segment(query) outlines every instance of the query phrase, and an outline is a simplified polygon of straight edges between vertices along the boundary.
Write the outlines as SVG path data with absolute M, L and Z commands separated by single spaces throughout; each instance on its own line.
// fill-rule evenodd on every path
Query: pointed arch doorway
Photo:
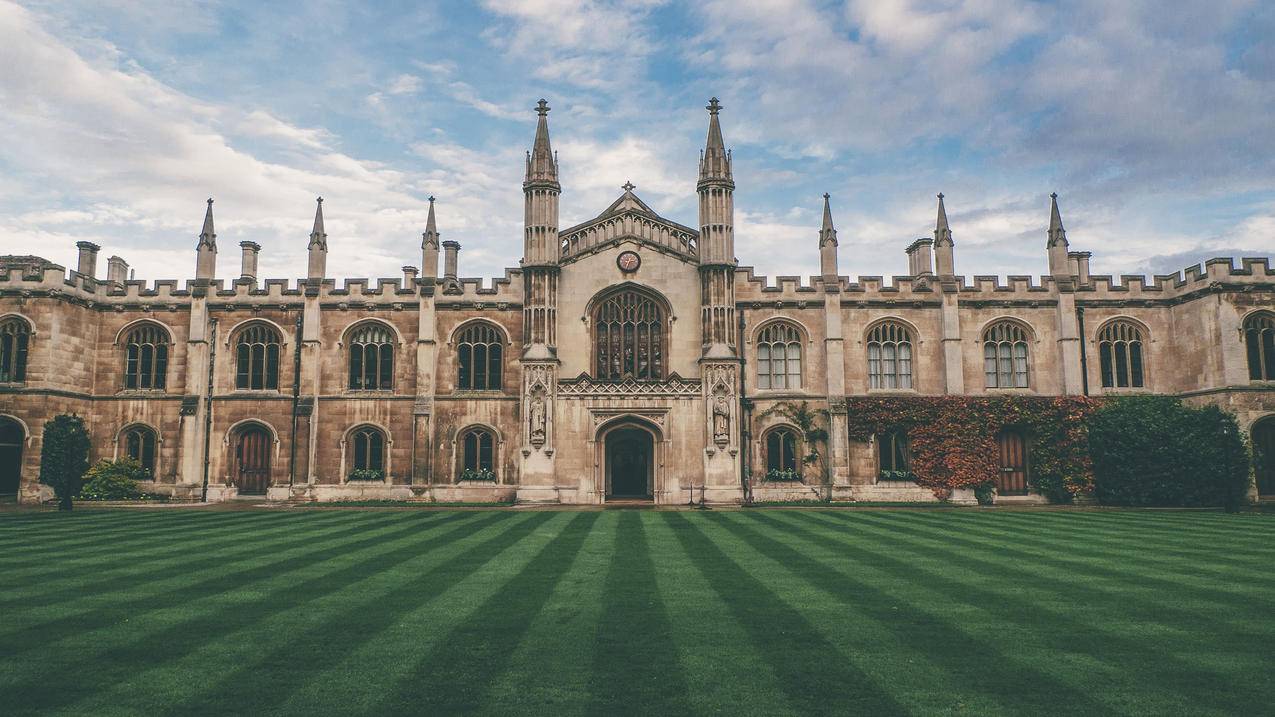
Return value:
M 605 496 L 607 500 L 654 500 L 655 436 L 647 427 L 634 423 L 619 424 L 606 431 L 603 440 L 606 491 Z
M 238 431 L 235 442 L 234 462 L 233 466 L 239 495 L 265 495 L 269 484 L 270 472 L 270 455 L 273 441 L 270 432 L 264 427 L 258 424 L 248 424 Z

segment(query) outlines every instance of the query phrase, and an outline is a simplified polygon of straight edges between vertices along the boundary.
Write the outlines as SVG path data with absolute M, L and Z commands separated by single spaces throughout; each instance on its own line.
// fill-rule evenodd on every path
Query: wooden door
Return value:
M 1255 424 L 1252 430 L 1252 441 L 1255 464 L 1256 481 L 1259 495 L 1275 495 L 1275 418 L 1267 418 Z
M 996 483 L 998 495 L 1024 495 L 1028 494 L 1027 477 L 1027 458 L 1024 438 L 1020 432 L 1011 430 L 1001 432 L 999 438 L 1000 468 Z
M 271 441 L 269 433 L 261 427 L 250 427 L 241 432 L 237 441 L 236 454 L 237 482 L 240 494 L 255 495 L 265 495 L 269 480 L 269 466 Z
M 19 492 L 20 477 L 25 434 L 21 426 L 15 421 L 5 418 L 0 418 L 0 495 L 13 495 Z

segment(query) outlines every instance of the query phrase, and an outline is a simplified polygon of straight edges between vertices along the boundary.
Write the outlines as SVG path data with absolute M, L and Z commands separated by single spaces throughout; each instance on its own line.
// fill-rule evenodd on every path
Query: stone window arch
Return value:
M 470 426 L 460 432 L 457 439 L 460 451 L 460 468 L 457 480 L 495 480 L 495 471 L 498 442 L 494 431 L 485 426 Z
M 635 288 L 624 288 L 600 300 L 593 312 L 595 378 L 606 381 L 637 380 L 659 380 L 664 378 L 667 364 L 666 349 L 668 342 L 666 333 L 667 313 L 664 305 L 648 293 Z
M 494 325 L 485 321 L 475 321 L 467 324 L 456 334 L 455 339 L 457 362 L 457 388 L 463 390 L 501 390 L 503 386 L 503 352 L 505 340 L 503 332 Z
M 914 339 L 912 330 L 902 322 L 889 320 L 877 323 L 868 331 L 867 338 L 869 389 L 913 389 L 913 353 Z
M 766 467 L 766 476 L 771 479 L 800 479 L 801 472 L 800 439 L 798 432 L 792 426 L 777 426 L 766 432 L 764 439 Z
M 1029 331 L 1022 325 L 1012 320 L 999 320 L 988 326 L 983 333 L 985 387 L 990 388 L 1029 388 Z
M 393 331 L 386 325 L 378 321 L 369 321 L 353 326 L 348 335 L 348 387 L 352 390 L 393 390 L 395 337 Z
M 279 386 L 279 368 L 281 345 L 281 336 L 273 326 L 263 322 L 252 322 L 237 331 L 234 339 L 236 362 L 236 390 L 277 390 Z
M 171 339 L 168 332 L 164 327 L 149 321 L 137 324 L 126 333 L 124 340 L 124 388 L 131 390 L 164 390 L 166 386 L 166 377 Z
M 349 433 L 347 450 L 349 456 L 350 476 L 363 480 L 380 480 L 385 477 L 387 470 L 387 446 L 388 442 L 385 432 L 377 426 L 365 424 L 355 428 Z
M 25 383 L 27 362 L 32 331 L 31 326 L 24 318 L 12 316 L 0 320 L 0 383 Z
M 795 324 L 787 321 L 775 321 L 764 326 L 759 332 L 756 339 L 757 365 L 757 380 L 759 389 L 801 389 L 803 384 L 803 334 Z
M 1259 381 L 1275 381 L 1275 312 L 1261 311 L 1249 315 L 1243 322 L 1243 329 L 1250 380 Z
M 139 463 L 150 475 L 151 479 L 155 479 L 157 475 L 157 461 L 159 440 L 157 432 L 149 426 L 144 424 L 132 424 L 121 431 L 120 438 L 123 454 Z
M 1143 388 L 1145 384 L 1144 363 L 1144 333 L 1141 327 L 1131 321 L 1123 319 L 1114 319 L 1104 324 L 1100 329 L 1098 335 L 1098 343 L 1101 383 L 1104 388 Z

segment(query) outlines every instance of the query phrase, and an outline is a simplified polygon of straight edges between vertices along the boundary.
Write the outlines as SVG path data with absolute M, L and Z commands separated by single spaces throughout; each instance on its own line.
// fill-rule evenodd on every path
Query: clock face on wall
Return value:
M 617 258 L 617 264 L 620 269 L 625 272 L 632 272 L 637 270 L 641 263 L 641 259 L 637 253 L 632 251 L 624 251 Z

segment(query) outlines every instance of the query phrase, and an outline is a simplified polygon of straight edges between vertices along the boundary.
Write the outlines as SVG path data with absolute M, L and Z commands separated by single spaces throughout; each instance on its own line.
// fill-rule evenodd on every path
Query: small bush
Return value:
M 768 482 L 796 482 L 802 479 L 801 473 L 795 470 L 771 469 L 764 475 L 764 480 Z
M 84 483 L 77 497 L 82 500 L 135 500 L 144 498 L 145 494 L 139 489 L 138 481 L 151 479 L 150 473 L 135 459 L 125 457 L 115 461 L 101 460 L 90 468 L 84 475 Z
M 384 481 L 384 476 L 382 471 L 371 469 L 355 469 L 349 475 L 347 481 Z
M 481 481 L 494 482 L 496 479 L 494 472 L 488 469 L 464 469 L 461 474 L 459 480 L 464 481 Z
M 1244 441 L 1233 416 L 1216 407 L 1192 408 L 1171 397 L 1144 396 L 1113 399 L 1093 414 L 1089 427 L 1089 439 L 1095 478 L 1095 497 L 1105 505 L 1178 507 L 1224 506 L 1233 509 L 1243 502 L 1248 484 L 1248 456 Z

